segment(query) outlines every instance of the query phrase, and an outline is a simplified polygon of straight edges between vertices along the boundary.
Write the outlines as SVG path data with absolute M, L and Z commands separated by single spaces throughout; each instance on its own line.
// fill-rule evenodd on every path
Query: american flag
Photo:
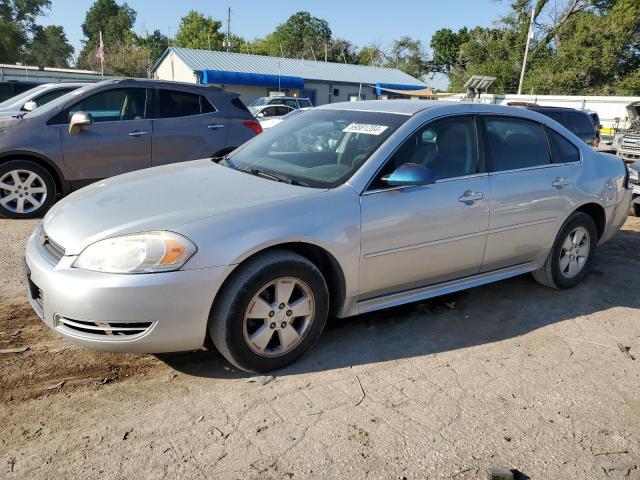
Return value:
M 102 74 L 104 74 L 104 60 L 105 56 L 104 49 L 104 44 L 103 39 L 102 32 L 100 29 L 99 38 L 99 47 L 96 54 L 96 58 L 100 59 L 101 65 Z

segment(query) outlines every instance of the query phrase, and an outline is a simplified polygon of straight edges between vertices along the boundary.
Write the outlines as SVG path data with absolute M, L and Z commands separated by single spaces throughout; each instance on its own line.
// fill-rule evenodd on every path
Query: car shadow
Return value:
M 623 230 L 609 242 L 599 247 L 591 274 L 575 289 L 558 291 L 541 286 L 527 275 L 424 301 L 345 319 L 329 319 L 327 327 L 315 347 L 297 362 L 272 374 L 278 376 L 284 376 L 343 368 L 433 354 L 496 342 L 516 337 L 552 324 L 617 307 L 640 308 L 637 290 L 639 284 L 632 282 L 640 269 L 640 231 Z M 211 378 L 245 378 L 253 375 L 232 367 L 214 348 L 209 351 L 156 355 L 158 358 L 176 370 L 189 375 Z

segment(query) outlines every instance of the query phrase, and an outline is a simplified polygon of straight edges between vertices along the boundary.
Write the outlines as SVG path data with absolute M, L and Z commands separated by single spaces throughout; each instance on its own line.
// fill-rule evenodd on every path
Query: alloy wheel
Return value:
M 14 213 L 23 214 L 34 212 L 38 209 L 45 203 L 47 196 L 47 187 L 43 179 L 37 174 L 28 170 L 17 169 L 5 173 L 0 179 L 0 205 L 4 208 Z
M 569 233 L 562 245 L 559 260 L 560 273 L 566 278 L 573 278 L 581 272 L 585 265 L 588 259 L 590 251 L 590 235 L 586 228 L 578 226 Z
M 288 277 L 283 277 L 270 282 L 258 290 L 249 303 L 244 316 L 243 332 L 246 343 L 253 352 L 262 356 L 271 357 L 283 355 L 293 350 L 305 337 L 313 321 L 315 308 L 315 302 L 313 294 L 308 285 L 300 279 Z

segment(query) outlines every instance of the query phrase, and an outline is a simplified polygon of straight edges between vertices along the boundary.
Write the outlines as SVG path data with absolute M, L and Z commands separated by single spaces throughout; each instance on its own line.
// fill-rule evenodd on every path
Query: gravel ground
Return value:
M 20 263 L 25 241 L 37 222 L 0 220 L 0 236 L 6 252 L 0 257 L 0 349 L 28 347 L 26 352 L 0 354 L 0 479 L 96 478 L 291 479 L 323 478 L 386 479 L 484 478 L 487 467 L 504 466 L 523 472 L 520 478 L 543 479 L 640 478 L 640 289 L 640 220 L 630 218 L 621 233 L 598 251 L 594 272 L 576 289 L 561 292 L 545 289 L 526 276 L 441 298 L 350 319 L 333 321 L 315 348 L 298 363 L 267 378 L 254 378 L 229 366 L 217 353 L 204 351 L 160 356 L 112 354 L 84 350 L 60 339 L 41 324 L 26 303 Z M 629 349 L 630 358 L 617 347 L 619 343 Z

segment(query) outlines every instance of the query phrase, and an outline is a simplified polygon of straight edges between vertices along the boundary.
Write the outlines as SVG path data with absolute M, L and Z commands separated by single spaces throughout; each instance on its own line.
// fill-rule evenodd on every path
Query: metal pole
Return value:
M 535 8 L 535 4 L 531 12 L 531 17 L 527 34 L 527 37 L 525 51 L 522 66 L 518 89 L 518 95 L 522 94 L 522 87 L 525 73 L 529 50 L 531 40 L 533 36 L 533 24 L 535 16 L 535 12 L 536 6 Z
M 231 41 L 230 37 L 231 33 L 230 25 L 231 21 L 231 10 L 229 6 L 228 8 L 227 31 L 227 40 L 226 51 L 229 52 L 230 50 L 231 45 Z

